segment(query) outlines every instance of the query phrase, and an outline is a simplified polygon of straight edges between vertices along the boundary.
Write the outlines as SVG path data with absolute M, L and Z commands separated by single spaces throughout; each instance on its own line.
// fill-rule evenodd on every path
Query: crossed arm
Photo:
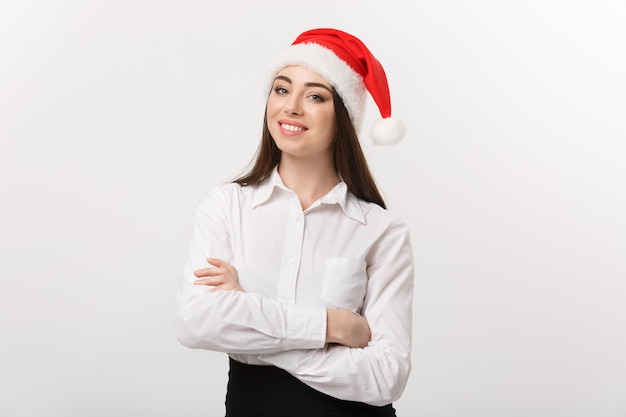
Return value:
M 366 346 L 370 340 L 371 334 L 367 320 L 363 317 L 349 311 L 337 309 L 326 309 L 326 343 L 333 343 L 354 348 L 362 348 Z M 208 292 L 227 291 L 244 291 L 239 284 L 238 275 L 234 266 L 218 258 L 208 258 L 207 262 L 214 267 L 204 268 L 194 271 L 194 275 L 198 278 L 194 281 L 194 285 L 200 285 L 213 286 Z

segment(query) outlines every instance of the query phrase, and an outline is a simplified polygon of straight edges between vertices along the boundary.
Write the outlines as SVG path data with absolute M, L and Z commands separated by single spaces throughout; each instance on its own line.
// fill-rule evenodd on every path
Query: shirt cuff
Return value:
M 287 335 L 285 345 L 286 349 L 311 349 L 320 348 L 325 345 L 326 337 L 326 308 L 317 306 L 288 305 L 287 308 Z

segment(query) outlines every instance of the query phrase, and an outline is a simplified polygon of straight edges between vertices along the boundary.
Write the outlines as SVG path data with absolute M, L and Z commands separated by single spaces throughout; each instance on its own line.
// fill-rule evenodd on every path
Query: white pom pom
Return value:
M 401 120 L 392 118 L 379 119 L 372 126 L 370 133 L 370 137 L 373 143 L 377 145 L 391 145 L 399 143 L 404 136 L 406 129 L 404 124 Z

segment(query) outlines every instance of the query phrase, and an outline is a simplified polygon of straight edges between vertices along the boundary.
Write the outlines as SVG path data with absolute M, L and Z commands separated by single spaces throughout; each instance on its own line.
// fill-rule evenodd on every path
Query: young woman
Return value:
M 391 403 L 401 396 L 410 372 L 413 265 L 408 227 L 397 215 L 387 209 L 367 166 L 357 135 L 368 90 L 384 118 L 376 122 L 372 135 L 376 143 L 395 143 L 404 133 L 402 124 L 392 118 L 387 81 L 383 68 L 361 41 L 348 33 L 332 29 L 315 29 L 302 33 L 278 60 L 267 102 L 261 143 L 252 170 L 230 184 L 213 187 L 198 205 L 189 254 L 177 298 L 177 337 L 187 347 L 228 352 L 230 365 L 226 402 L 226 416 L 396 416 Z

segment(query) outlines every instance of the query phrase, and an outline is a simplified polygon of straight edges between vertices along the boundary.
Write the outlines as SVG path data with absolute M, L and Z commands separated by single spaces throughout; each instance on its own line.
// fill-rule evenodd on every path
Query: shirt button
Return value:
M 295 259 L 296 258 L 292 257 L 290 259 L 289 257 L 289 261 L 291 264 L 295 263 Z
M 301 221 L 301 217 L 299 216 L 297 216 L 295 220 L 297 221 L 295 222 L 300 222 Z

